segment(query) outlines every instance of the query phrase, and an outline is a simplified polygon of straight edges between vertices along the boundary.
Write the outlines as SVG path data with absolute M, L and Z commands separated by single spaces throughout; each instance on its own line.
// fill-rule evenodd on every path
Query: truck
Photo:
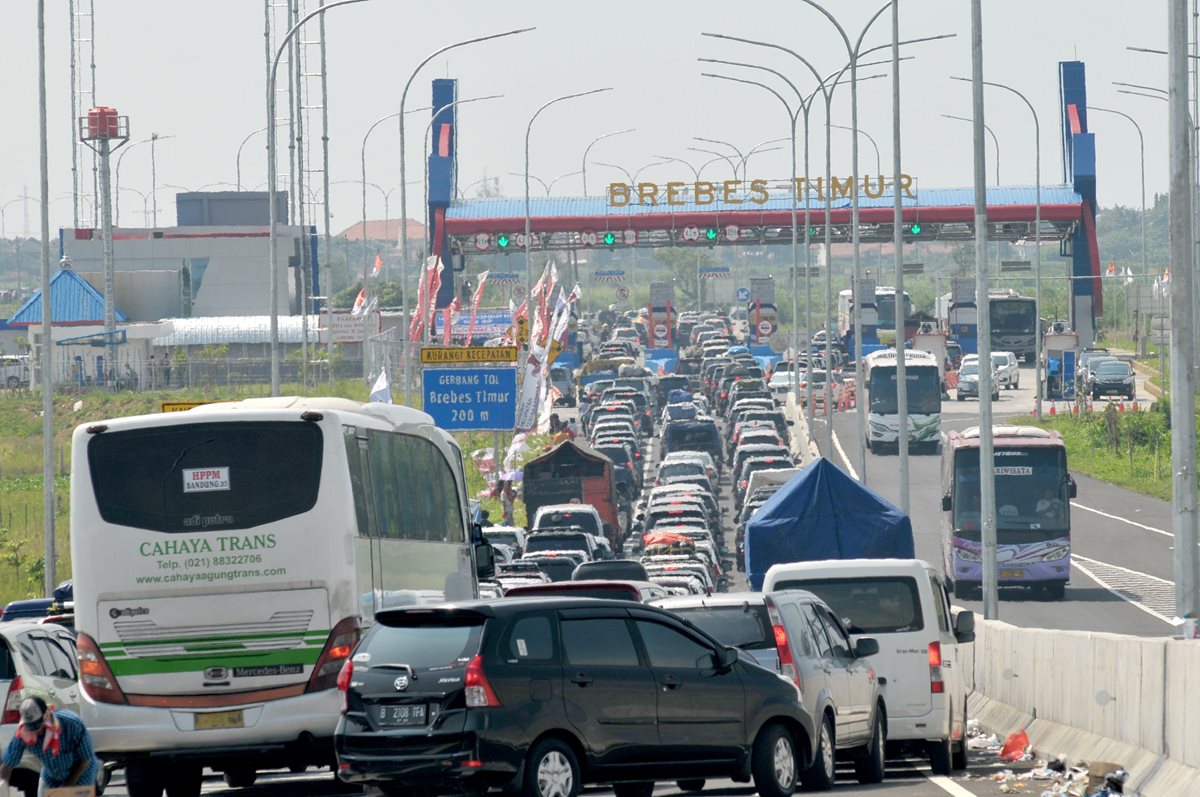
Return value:
M 767 570 L 774 564 L 837 559 L 915 558 L 915 549 L 911 522 L 907 514 L 849 476 L 827 459 L 821 458 L 807 466 L 765 503 L 747 524 L 745 534 L 745 571 L 752 590 L 761 590 Z

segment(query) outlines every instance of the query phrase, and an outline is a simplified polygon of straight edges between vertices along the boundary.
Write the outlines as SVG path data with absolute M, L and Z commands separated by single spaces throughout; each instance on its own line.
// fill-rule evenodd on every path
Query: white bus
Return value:
M 202 766 L 221 770 L 230 785 L 251 785 L 260 769 L 332 764 L 332 733 L 340 711 L 338 673 L 375 611 L 388 605 L 472 598 L 478 594 L 478 574 L 490 572 L 493 553 L 469 519 L 463 461 L 459 445 L 424 412 L 382 403 L 361 404 L 344 399 L 284 397 L 205 405 L 190 410 L 88 423 L 74 431 L 71 500 L 71 542 L 82 689 L 81 713 L 101 758 L 124 766 L 130 797 L 199 795 Z
M 905 350 L 908 419 L 910 444 L 915 450 L 924 449 L 931 453 L 936 451 L 940 437 L 940 430 L 942 366 L 934 355 L 926 351 Z M 864 358 L 864 378 L 868 404 L 866 443 L 873 453 L 886 445 L 897 445 L 900 435 L 896 381 L 897 355 L 894 348 L 874 352 Z

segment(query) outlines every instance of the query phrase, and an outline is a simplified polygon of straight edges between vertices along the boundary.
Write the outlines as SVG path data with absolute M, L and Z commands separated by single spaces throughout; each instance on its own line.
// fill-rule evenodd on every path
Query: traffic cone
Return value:
M 1049 411 L 1049 416 L 1056 416 L 1057 412 L 1056 406 L 1056 402 L 1052 402 L 1051 407 Z
M 1117 411 L 1120 412 L 1124 412 L 1125 410 L 1125 406 L 1123 400 L 1118 404 Z
M 1076 416 L 1079 412 L 1079 407 L 1078 403 L 1073 403 L 1072 406 L 1071 414 Z

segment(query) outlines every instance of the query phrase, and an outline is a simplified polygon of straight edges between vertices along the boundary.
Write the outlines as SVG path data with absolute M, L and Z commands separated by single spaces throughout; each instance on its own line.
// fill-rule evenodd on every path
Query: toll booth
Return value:
M 1057 332 L 1051 331 L 1044 336 L 1043 347 L 1043 370 L 1045 382 L 1045 396 L 1050 399 L 1073 399 L 1075 394 L 1076 366 L 1079 349 L 1079 335 L 1074 332 Z

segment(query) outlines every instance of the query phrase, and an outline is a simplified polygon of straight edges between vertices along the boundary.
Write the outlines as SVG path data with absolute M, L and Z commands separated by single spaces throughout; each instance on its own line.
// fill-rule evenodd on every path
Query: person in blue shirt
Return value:
M 31 697 L 23 700 L 19 709 L 21 720 L 0 764 L 0 780 L 7 783 L 26 752 L 30 752 L 40 760 L 42 768 L 38 794 L 43 795 L 48 788 L 94 785 L 99 771 L 99 763 L 94 753 L 89 733 L 78 715 L 66 709 L 56 710 L 39 697 Z

